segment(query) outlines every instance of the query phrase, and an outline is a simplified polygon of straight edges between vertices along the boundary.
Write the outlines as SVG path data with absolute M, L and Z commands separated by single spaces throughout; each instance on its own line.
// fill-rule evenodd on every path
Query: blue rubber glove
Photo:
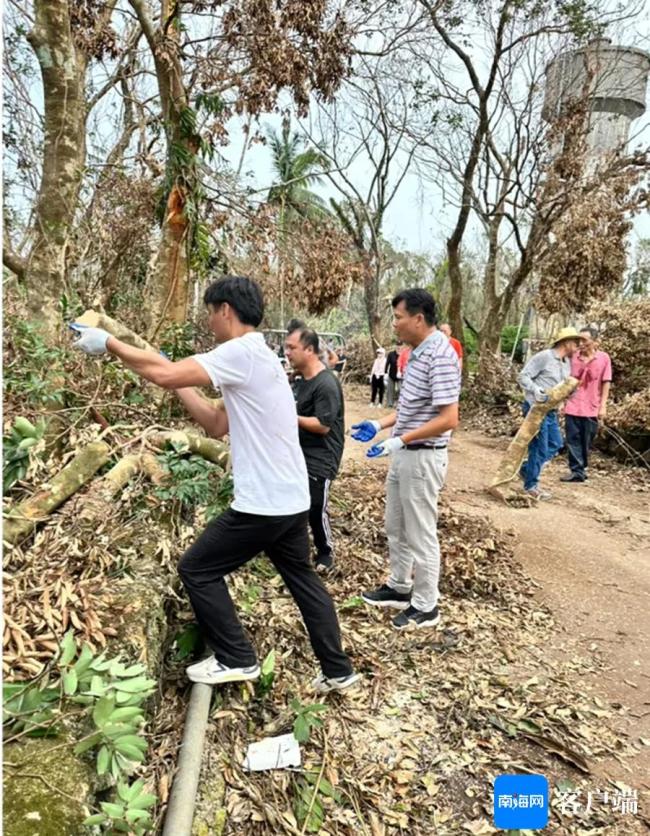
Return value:
M 73 347 L 77 348 L 90 355 L 100 355 L 107 352 L 106 344 L 109 337 L 110 333 L 102 329 L 86 326 L 79 323 L 70 323 L 69 326 L 73 331 L 80 334 L 80 338 L 73 342 Z
M 401 438 L 402 437 L 392 437 L 374 445 L 367 451 L 366 456 L 369 458 L 382 457 L 390 455 L 396 451 L 402 449 L 405 445 Z
M 350 435 L 353 439 L 363 442 L 367 442 L 373 439 L 380 430 L 381 427 L 378 421 L 369 420 L 365 420 L 360 423 L 352 426 L 352 430 L 357 430 Z

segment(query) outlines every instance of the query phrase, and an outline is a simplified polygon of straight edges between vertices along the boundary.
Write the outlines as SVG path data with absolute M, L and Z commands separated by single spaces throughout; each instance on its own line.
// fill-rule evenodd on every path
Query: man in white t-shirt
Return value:
M 360 680 L 343 650 L 336 612 L 331 598 L 310 563 L 307 522 L 310 499 L 305 461 L 299 444 L 297 416 L 293 395 L 278 357 L 266 346 L 263 335 L 254 331 L 263 318 L 264 304 L 260 287 L 249 278 L 229 276 L 212 283 L 204 294 L 209 326 L 219 346 L 211 351 L 173 363 L 157 353 L 133 348 L 100 329 L 72 324 L 81 335 L 74 345 L 89 354 L 112 353 L 143 378 L 168 389 L 174 389 L 192 416 L 211 437 L 230 435 L 234 491 L 232 507 L 211 522 L 180 560 L 179 571 L 200 625 L 214 654 L 186 669 L 191 681 L 212 684 L 256 679 L 261 674 L 254 649 L 242 628 L 223 578 L 263 551 L 269 556 L 300 609 L 323 673 L 312 682 L 317 691 L 343 690 Z M 199 395 L 194 386 L 211 386 L 221 389 L 226 410 L 218 408 Z

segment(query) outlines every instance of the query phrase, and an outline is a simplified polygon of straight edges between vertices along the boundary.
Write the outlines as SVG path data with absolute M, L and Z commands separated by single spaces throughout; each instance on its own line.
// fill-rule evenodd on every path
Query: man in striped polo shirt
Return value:
M 458 424 L 458 404 L 461 380 L 458 357 L 446 337 L 436 329 L 437 314 L 435 301 L 427 291 L 418 288 L 401 291 L 392 301 L 394 312 L 394 329 L 399 339 L 412 347 L 396 411 L 378 421 L 366 420 L 353 426 L 353 439 L 368 442 L 382 429 L 393 428 L 391 436 L 367 450 L 368 458 L 392 455 L 386 483 L 385 524 L 389 550 L 390 574 L 388 583 L 362 594 L 364 601 L 371 606 L 390 607 L 402 610 L 393 620 L 394 628 L 431 627 L 439 624 L 438 593 L 440 552 L 437 534 L 437 500 L 447 471 L 447 448 L 452 431 Z

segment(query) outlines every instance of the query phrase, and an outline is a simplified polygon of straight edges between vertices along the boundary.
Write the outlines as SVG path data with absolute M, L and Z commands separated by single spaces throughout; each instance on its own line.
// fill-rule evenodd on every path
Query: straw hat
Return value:
M 581 340 L 582 338 L 579 332 L 574 327 L 566 327 L 559 330 L 556 334 L 551 344 L 554 347 L 564 340 Z

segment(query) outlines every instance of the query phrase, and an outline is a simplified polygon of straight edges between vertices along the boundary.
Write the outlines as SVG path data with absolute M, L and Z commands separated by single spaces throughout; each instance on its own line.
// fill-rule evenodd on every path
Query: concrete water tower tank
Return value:
M 590 121 L 589 146 L 596 154 L 611 151 L 624 145 L 628 140 L 631 123 L 645 112 L 647 83 L 650 70 L 650 54 L 638 49 L 613 45 L 609 39 L 603 38 L 592 41 L 584 47 L 558 55 L 546 67 L 546 88 L 542 116 L 549 122 L 560 114 L 565 104 L 587 96 L 590 101 Z

